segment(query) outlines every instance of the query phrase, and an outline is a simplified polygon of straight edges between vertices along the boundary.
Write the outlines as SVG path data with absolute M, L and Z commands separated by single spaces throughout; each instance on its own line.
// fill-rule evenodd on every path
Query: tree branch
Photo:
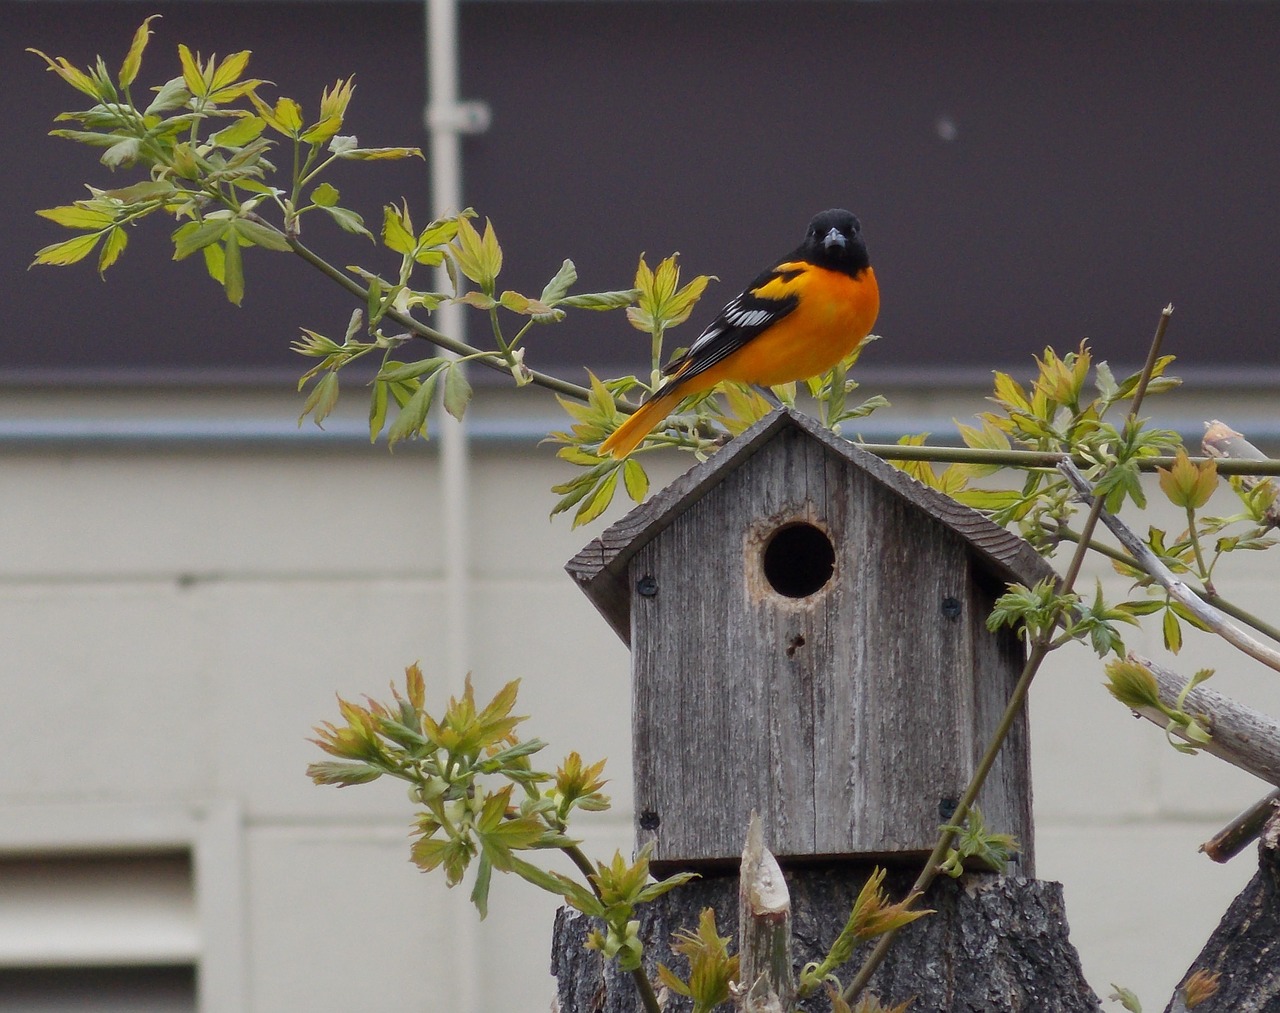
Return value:
M 859 448 L 885 460 L 920 461 L 996 465 L 1023 468 L 1055 468 L 1068 458 L 1081 467 L 1092 463 L 1081 457 L 1074 457 L 1056 452 L 1019 450 L 999 450 L 963 447 L 926 445 L 911 446 L 892 444 L 858 443 Z M 1216 459 L 1218 474 L 1262 476 L 1280 475 L 1280 459 Z M 1163 455 L 1141 458 L 1137 462 L 1137 467 L 1144 472 L 1154 472 L 1160 468 L 1168 469 L 1174 465 L 1177 458 Z M 1191 463 L 1202 464 L 1210 458 L 1193 458 Z
M 1241 434 L 1220 421 L 1214 420 L 1206 424 L 1206 431 L 1202 440 L 1202 448 L 1206 454 L 1218 460 L 1219 472 L 1227 460 L 1237 461 L 1242 460 L 1258 461 L 1267 459 L 1265 454 L 1259 450 Z M 1276 498 L 1265 512 L 1266 522 L 1273 527 L 1280 527 L 1280 497 Z M 1246 488 L 1251 489 L 1262 483 L 1256 478 L 1245 478 L 1243 483 Z M 1267 481 L 1268 486 L 1274 484 Z
M 1208 841 L 1201 845 L 1200 850 L 1215 862 L 1224 863 L 1234 857 L 1260 835 L 1267 822 L 1280 810 L 1280 790 L 1271 793 L 1243 812 Z
M 417 337 L 431 342 L 444 349 L 510 376 L 511 368 L 499 353 L 474 347 L 444 334 L 406 314 L 394 309 L 388 309 L 385 315 Z M 368 289 L 322 258 L 293 237 L 286 237 L 293 252 L 340 285 L 364 304 L 368 302 L 369 294 Z M 529 368 L 526 373 L 533 383 L 581 401 L 588 401 L 591 392 L 584 387 Z M 635 406 L 619 401 L 620 410 L 634 412 Z
M 1271 784 L 1280 786 L 1280 721 L 1247 707 L 1204 685 L 1192 688 L 1179 708 L 1195 717 L 1203 717 L 1212 738 L 1207 744 L 1194 742 L 1197 747 Z M 1145 667 L 1157 681 L 1161 700 L 1170 708 L 1178 706 L 1178 698 L 1189 681 L 1183 676 L 1150 660 L 1131 653 L 1130 660 Z M 1164 729 L 1169 725 L 1169 717 L 1154 707 L 1134 711 Z M 1176 725 L 1172 730 L 1175 735 L 1179 734 Z
M 1230 621 L 1223 612 L 1201 599 L 1187 584 L 1177 578 L 1135 532 L 1104 508 L 1100 513 L 1101 519 L 1125 548 L 1138 562 L 1139 566 L 1165 588 L 1169 595 L 1185 607 L 1203 623 L 1233 646 L 1276 671 L 1280 671 L 1280 652 L 1250 636 Z M 1080 495 L 1098 505 L 1102 500 L 1094 497 L 1092 484 L 1069 462 L 1064 461 L 1059 468 Z
M 1191 591 L 1204 601 L 1275 641 L 1280 642 L 1280 629 L 1216 593 L 1211 594 L 1203 589 L 1191 587 Z M 1135 558 L 1120 550 L 1093 539 L 1089 544 L 1089 549 L 1133 569 L 1141 569 L 1141 565 Z M 1080 539 L 1080 535 L 1066 525 L 1059 522 L 1047 527 L 1048 532 L 1064 539 L 1077 543 Z
M 792 967 L 791 938 L 791 900 L 780 866 L 763 842 L 763 831 L 758 815 L 752 811 L 740 867 L 739 890 L 739 981 L 741 990 L 740 1007 L 747 1012 L 770 1009 L 791 1010 L 796 990 Z

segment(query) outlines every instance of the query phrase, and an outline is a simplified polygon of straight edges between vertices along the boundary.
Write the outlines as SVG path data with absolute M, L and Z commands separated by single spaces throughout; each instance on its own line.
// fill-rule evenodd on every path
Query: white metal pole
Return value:
M 484 129 L 487 125 L 487 109 L 479 103 L 458 103 L 458 57 L 457 0 L 426 0 L 427 104 L 424 117 L 430 140 L 429 163 L 433 218 L 456 213 L 463 208 L 460 134 Z M 444 622 L 432 628 L 445 630 L 447 679 L 458 692 L 470 667 L 471 647 L 469 481 L 469 443 L 466 425 L 439 411 L 434 427 L 441 450 L 441 535 L 444 547 Z M 462 891 L 452 891 L 452 910 L 456 1008 L 465 1013 L 480 1013 L 480 970 L 477 916 Z M 465 340 L 465 322 L 460 305 L 446 303 L 437 310 L 433 324 L 443 332 Z M 438 268 L 435 286 L 438 291 L 447 291 L 449 282 L 443 268 Z
M 469 451 L 466 425 L 440 412 L 435 426 L 441 449 L 442 521 L 446 621 L 448 678 L 459 682 L 468 670 L 470 651 L 468 483 L 469 479 Z M 429 160 L 433 218 L 458 212 L 462 205 L 462 175 L 457 92 L 457 21 L 456 0 L 427 0 L 428 101 L 426 119 L 430 137 Z M 443 332 L 464 340 L 465 320 L 459 304 L 446 303 L 436 311 L 434 325 Z M 440 267 L 435 282 L 436 290 L 448 290 L 448 277 Z

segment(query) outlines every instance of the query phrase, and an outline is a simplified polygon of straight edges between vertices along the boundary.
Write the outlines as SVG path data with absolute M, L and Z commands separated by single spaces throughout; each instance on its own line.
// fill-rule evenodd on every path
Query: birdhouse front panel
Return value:
M 974 552 L 963 537 L 802 429 L 784 428 L 739 466 L 727 471 L 636 551 L 628 564 L 634 705 L 633 710 L 638 841 L 653 842 L 655 860 L 674 864 L 737 861 L 751 810 L 761 813 L 769 845 L 778 856 L 924 855 L 962 792 L 1017 675 L 1020 644 L 985 630 L 992 582 L 976 573 Z M 1029 797 L 1024 778 L 997 777 L 979 800 L 991 825 L 1029 836 Z

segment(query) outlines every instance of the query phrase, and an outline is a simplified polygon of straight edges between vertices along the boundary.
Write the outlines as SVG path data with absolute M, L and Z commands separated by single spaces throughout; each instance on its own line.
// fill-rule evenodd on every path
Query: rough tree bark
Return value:
M 1195 1007 L 1196 1013 L 1280 1013 L 1280 818 L 1273 818 L 1263 834 L 1258 872 L 1231 905 L 1188 972 L 1188 976 L 1199 969 L 1221 973 L 1218 991 L 1213 997 Z M 1166 1008 L 1166 1013 L 1180 1013 L 1177 995 Z
M 912 1012 L 998 1013 L 1078 1013 L 1101 1010 L 1100 1002 L 1085 982 L 1076 950 L 1070 945 L 1060 884 L 983 874 L 935 883 L 923 903 L 937 913 L 905 927 L 869 989 L 889 1004 L 915 997 Z M 552 961 L 561 1013 L 633 1013 L 640 1008 L 632 981 L 583 946 L 591 919 L 564 908 L 557 917 Z M 819 960 L 845 922 L 870 867 L 851 863 L 821 867 L 805 866 L 786 871 L 793 905 L 794 957 L 797 972 L 807 962 Z M 640 934 L 646 945 L 646 965 L 652 974 L 659 960 L 682 976 L 688 969 L 671 952 L 668 942 L 675 929 L 695 927 L 703 907 L 715 908 L 719 934 L 737 933 L 738 883 L 736 874 L 694 881 L 642 910 Z M 914 870 L 892 869 L 884 884 L 891 897 L 904 896 L 914 878 Z M 830 1011 L 830 1001 L 822 994 L 804 1001 L 802 1010 Z M 666 1010 L 688 1011 L 688 1000 L 672 995 Z M 846 979 L 870 949 L 859 949 L 843 974 Z

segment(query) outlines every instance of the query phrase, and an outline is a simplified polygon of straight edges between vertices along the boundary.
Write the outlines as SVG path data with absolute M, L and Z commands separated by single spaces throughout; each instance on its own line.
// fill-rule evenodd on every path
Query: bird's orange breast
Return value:
M 763 298 L 800 297 L 795 309 L 729 356 L 693 379 L 691 386 L 703 391 L 724 379 L 769 386 L 807 378 L 828 371 L 853 351 L 870 332 L 878 316 L 879 294 L 874 271 L 868 267 L 855 276 L 811 266 L 793 278 L 783 276 L 756 291 Z M 777 270 L 785 273 L 788 265 L 782 264 Z

